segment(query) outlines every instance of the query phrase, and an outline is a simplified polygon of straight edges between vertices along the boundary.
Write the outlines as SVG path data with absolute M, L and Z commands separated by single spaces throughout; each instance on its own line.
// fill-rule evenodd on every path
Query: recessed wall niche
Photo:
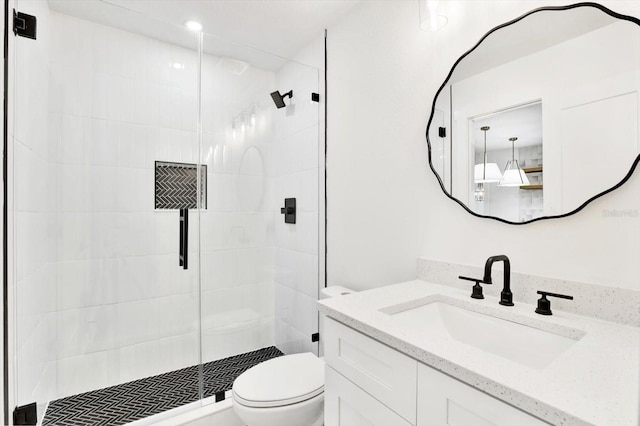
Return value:
M 197 189 L 198 185 L 197 172 L 198 164 L 165 162 L 155 161 L 155 209 L 197 209 Z M 200 173 L 201 177 L 201 186 L 200 190 L 201 208 L 206 210 L 207 206 L 207 165 L 201 165 Z

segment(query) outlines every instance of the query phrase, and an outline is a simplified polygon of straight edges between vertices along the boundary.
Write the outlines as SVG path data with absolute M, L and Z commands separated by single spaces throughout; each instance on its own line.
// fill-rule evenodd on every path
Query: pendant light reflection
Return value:
M 418 0 L 419 4 L 419 8 L 420 28 L 424 31 L 435 32 L 447 25 L 448 19 L 444 13 L 444 0 Z
M 498 186 L 502 186 L 509 187 L 531 185 L 527 177 L 525 172 L 521 169 L 518 162 L 515 158 L 514 144 L 517 139 L 516 137 L 513 137 L 508 140 L 512 142 L 512 159 L 508 161 L 506 165 L 503 173 L 502 178 L 498 184 Z
M 474 183 L 497 183 L 502 179 L 502 175 L 498 166 L 497 163 L 487 163 L 487 154 L 486 143 L 487 131 L 491 129 L 488 125 L 480 128 L 484 133 L 483 163 L 476 164 L 474 168 Z
M 475 201 L 482 202 L 484 201 L 485 197 L 485 192 L 484 183 L 477 183 L 475 184 L 474 197 Z

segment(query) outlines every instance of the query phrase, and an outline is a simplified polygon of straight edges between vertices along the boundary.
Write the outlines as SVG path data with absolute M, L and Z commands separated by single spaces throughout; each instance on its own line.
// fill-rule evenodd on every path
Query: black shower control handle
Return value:
M 547 298 L 547 296 L 565 299 L 573 300 L 573 296 L 560 294 L 556 293 L 541 291 L 536 292 L 542 296 L 538 300 L 537 307 L 535 312 L 541 315 L 552 315 L 551 306 L 551 302 Z
M 290 224 L 296 224 L 296 198 L 286 198 L 284 201 L 284 206 L 280 210 L 281 214 L 283 214 L 285 223 Z
M 184 269 L 188 269 L 188 209 L 184 208 L 185 209 L 180 209 L 179 230 L 180 233 L 179 238 L 179 265 Z
M 459 279 L 475 282 L 475 284 L 472 289 L 472 291 L 471 298 L 478 299 L 484 299 L 483 292 L 482 288 L 480 284 L 493 284 L 490 282 L 486 282 L 482 279 L 473 278 L 464 276 L 459 276 Z

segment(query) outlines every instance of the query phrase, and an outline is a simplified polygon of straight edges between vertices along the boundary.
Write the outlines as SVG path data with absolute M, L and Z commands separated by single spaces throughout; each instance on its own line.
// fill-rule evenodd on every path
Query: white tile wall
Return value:
M 196 52 L 54 13 L 49 14 L 45 1 L 28 2 L 39 18 L 39 40 L 17 45 L 17 70 L 29 70 L 29 75 L 18 74 L 16 84 L 17 98 L 32 101 L 17 105 L 16 146 L 17 241 L 18 291 L 17 298 L 18 404 L 49 400 L 195 364 L 199 358 L 198 337 L 198 290 L 195 273 L 196 257 L 192 255 L 192 269 L 186 272 L 177 267 L 177 212 L 153 212 L 154 160 L 196 162 Z M 196 241 L 197 221 L 192 221 L 192 241 Z M 182 71 L 172 68 L 173 61 L 186 64 Z
M 220 58 L 206 57 L 203 66 L 203 137 L 202 162 L 208 165 L 208 210 L 202 214 L 202 355 L 205 362 L 273 345 L 274 285 L 274 269 L 273 204 L 269 198 L 272 193 L 273 179 L 268 173 L 274 144 L 273 109 L 269 95 L 274 84 L 274 73 L 250 67 L 241 75 L 230 73 L 219 65 Z M 205 45 L 215 41 L 205 37 Z M 251 119 L 251 113 L 255 114 L 255 123 Z M 234 121 L 236 129 L 234 137 L 233 126 Z
M 291 63 L 276 73 L 251 67 L 238 76 L 219 66 L 220 58 L 205 56 L 203 72 L 203 147 L 200 158 L 208 167 L 208 209 L 191 219 L 191 267 L 187 272 L 177 267 L 177 212 L 153 210 L 154 160 L 195 162 L 198 156 L 196 130 L 196 52 L 48 11 L 45 0 L 29 1 L 39 18 L 39 41 L 18 46 L 17 67 L 31 74 L 17 76 L 16 91 L 30 101 L 16 104 L 17 284 L 17 404 L 46 401 L 196 364 L 199 358 L 199 309 L 202 308 L 202 359 L 206 361 L 277 344 L 287 353 L 313 349 L 308 336 L 317 330 L 318 246 L 318 104 L 310 102 L 311 91 L 318 91 L 318 70 Z M 286 195 L 298 198 L 298 225 L 284 226 L 279 210 Z M 293 106 L 277 111 L 268 93 L 278 89 L 295 90 Z M 201 305 L 198 294 L 196 245 L 198 226 L 201 232 L 202 286 Z M 185 65 L 179 70 L 171 66 L 177 62 Z
M 55 369 L 49 367 L 53 347 L 52 334 L 48 313 L 52 310 L 56 292 L 55 282 L 50 279 L 56 271 L 51 262 L 54 258 L 53 245 L 43 237 L 55 235 L 53 211 L 56 203 L 54 188 L 57 180 L 55 170 L 48 161 L 48 107 L 49 89 L 48 61 L 49 55 L 46 43 L 38 43 L 22 38 L 15 38 L 14 43 L 15 72 L 14 93 L 14 109 L 13 114 L 15 118 L 13 132 L 14 177 L 15 233 L 18 237 L 14 254 L 19 260 L 14 271 L 15 277 L 15 294 L 13 300 L 22 300 L 23 305 L 14 306 L 16 358 L 15 373 L 21 379 L 16 387 L 17 395 L 10 395 L 11 403 L 43 401 L 55 379 Z M 38 23 L 40 33 L 48 33 L 50 26 L 46 1 L 21 4 L 21 11 L 43 17 Z
M 276 141 L 274 161 L 275 171 L 275 200 L 282 203 L 285 198 L 296 197 L 297 220 L 295 225 L 284 223 L 282 217 L 275 217 L 275 334 L 276 344 L 284 353 L 311 352 L 318 353 L 317 343 L 311 343 L 311 334 L 318 332 L 318 315 L 315 305 L 318 297 L 319 277 L 319 245 L 320 241 L 319 198 L 320 154 L 319 145 L 323 145 L 320 139 L 319 119 L 320 115 L 320 104 L 311 101 L 311 92 L 319 92 L 318 70 L 298 63 L 288 63 L 276 73 L 276 86 L 282 93 L 293 89 L 294 97 L 287 107 L 276 111 Z

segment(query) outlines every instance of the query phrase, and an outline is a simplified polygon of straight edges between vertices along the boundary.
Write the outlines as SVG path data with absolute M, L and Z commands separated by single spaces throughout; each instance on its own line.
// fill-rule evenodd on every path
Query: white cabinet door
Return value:
M 328 365 L 394 411 L 403 417 L 410 423 L 415 424 L 416 418 L 416 401 L 417 361 L 385 345 L 331 319 L 327 318 L 325 325 L 325 360 Z
M 407 421 L 340 374 L 331 367 L 327 366 L 325 372 L 325 426 L 412 426 Z
M 476 389 L 425 365 L 419 364 L 418 369 L 418 397 L 417 426 L 548 426 L 548 424 Z

